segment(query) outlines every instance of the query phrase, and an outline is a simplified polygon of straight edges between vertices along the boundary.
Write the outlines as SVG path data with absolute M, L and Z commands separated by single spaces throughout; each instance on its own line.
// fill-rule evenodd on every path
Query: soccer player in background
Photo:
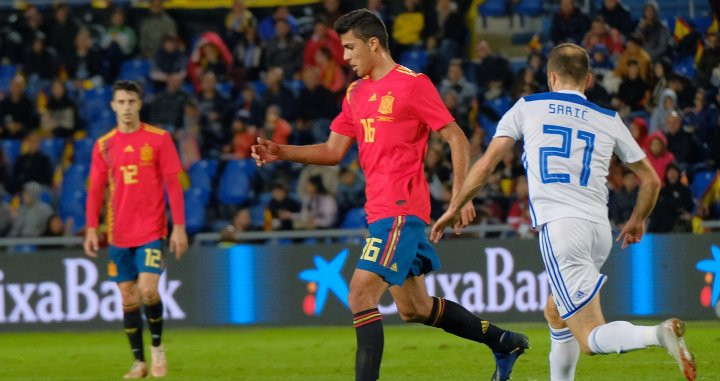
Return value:
M 663 346 L 673 356 L 687 379 L 694 380 L 696 376 L 694 360 L 684 343 L 685 324 L 674 317 L 656 326 L 637 326 L 625 321 L 606 322 L 601 309 L 599 292 L 606 279 L 599 271 L 609 254 L 612 246 L 611 228 L 608 218 L 606 177 L 613 152 L 639 177 L 641 185 L 632 215 L 622 229 L 616 241 L 622 240 L 622 248 L 640 241 L 644 233 L 646 221 L 655 204 L 660 186 L 660 181 L 648 160 L 616 112 L 602 108 L 588 101 L 583 93 L 591 79 L 588 55 L 584 49 L 574 44 L 562 44 L 555 47 L 549 56 L 547 65 L 549 92 L 523 97 L 501 118 L 494 137 L 482 158 L 473 165 L 460 192 L 454 195 L 447 211 L 435 224 L 431 233 L 431 240 L 436 242 L 442 237 L 445 227 L 450 226 L 458 219 L 462 207 L 483 185 L 505 154 L 517 141 L 524 139 L 523 163 L 528 175 L 532 223 L 540 231 L 540 249 L 549 278 L 552 292 L 545 309 L 551 337 L 550 368 L 551 380 L 573 380 L 576 365 L 580 352 L 591 354 L 622 353 L 654 346 Z
M 384 341 L 382 319 L 377 307 L 381 296 L 389 289 L 403 321 L 421 323 L 442 329 L 457 336 L 485 344 L 493 351 L 496 361 L 496 370 L 492 380 L 507 380 L 516 360 L 528 347 L 528 339 L 524 335 L 504 330 L 476 316 L 457 303 L 428 295 L 424 274 L 439 268 L 439 259 L 424 232 L 430 218 L 429 188 L 423 174 L 423 163 L 430 131 L 436 131 L 451 146 L 453 167 L 453 191 L 460 189 L 468 168 L 469 144 L 465 136 L 445 107 L 437 91 L 427 76 L 415 73 L 395 63 L 388 52 L 388 36 L 385 26 L 377 16 L 365 9 L 349 12 L 337 21 L 335 28 L 341 36 L 345 59 L 360 78 L 348 87 L 342 105 L 342 111 L 332 122 L 330 136 L 325 143 L 306 146 L 280 145 L 262 138 L 252 147 L 253 157 L 259 166 L 278 160 L 286 160 L 308 164 L 337 165 L 353 143 L 357 140 L 361 165 L 366 177 L 367 212 L 370 232 L 349 286 L 349 304 L 353 315 L 357 341 L 355 373 L 357 381 L 378 380 Z M 472 203 L 465 203 L 457 230 L 475 218 Z
M 107 182 L 109 186 L 106 214 L 109 249 L 108 276 L 118 284 L 122 297 L 125 328 L 135 360 L 129 372 L 123 376 L 127 379 L 143 378 L 148 374 L 142 338 L 143 324 L 140 307 L 142 301 L 152 339 L 151 354 L 153 377 L 164 377 L 167 372 L 167 364 L 161 340 L 163 324 L 163 305 L 158 292 L 159 278 L 167 264 L 164 251 L 167 228 L 166 210 L 163 186 L 167 191 L 174 226 L 169 241 L 169 248 L 179 260 L 188 247 L 184 223 L 184 199 L 178 175 L 181 171 L 181 165 L 171 135 L 166 131 L 140 122 L 141 88 L 136 82 L 118 80 L 113 87 L 112 110 L 116 113 L 117 127 L 97 140 L 93 149 L 86 212 L 87 228 L 84 245 L 85 253 L 91 257 L 98 257 L 98 222 Z

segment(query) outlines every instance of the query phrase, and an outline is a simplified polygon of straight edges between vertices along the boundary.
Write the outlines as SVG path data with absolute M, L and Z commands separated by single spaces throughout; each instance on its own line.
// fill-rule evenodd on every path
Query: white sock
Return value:
M 614 321 L 597 327 L 588 335 L 588 345 L 591 351 L 595 354 L 624 353 L 635 350 L 646 348 L 650 346 L 660 346 L 657 336 L 657 326 L 637 326 L 625 321 Z
M 558 329 L 549 327 L 550 331 L 551 344 L 551 348 L 549 356 L 551 381 L 573 381 L 576 367 L 580 354 L 580 348 L 578 343 L 568 328 Z

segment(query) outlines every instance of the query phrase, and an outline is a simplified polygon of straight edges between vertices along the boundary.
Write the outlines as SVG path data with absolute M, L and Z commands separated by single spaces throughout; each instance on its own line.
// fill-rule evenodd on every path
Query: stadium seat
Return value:
M 425 72 L 427 67 L 427 54 L 424 49 L 420 48 L 414 48 L 409 50 L 402 53 L 399 58 L 399 64 L 404 66 L 416 72 Z
M 205 208 L 201 198 L 202 196 L 196 187 L 185 192 L 184 196 L 185 198 L 185 220 L 187 233 L 194 234 L 202 230 L 205 225 Z
M 0 92 L 5 93 L 9 92 L 9 86 L 16 73 L 16 65 L 0 65 Z
M 190 180 L 190 187 L 194 192 L 194 196 L 198 198 L 203 205 L 207 205 L 210 199 L 212 188 L 212 184 L 211 177 L 201 167 L 194 166 L 188 171 L 188 175 Z
M 519 0 L 513 7 L 513 12 L 521 16 L 526 16 L 533 17 L 538 16 L 542 14 L 544 10 L 544 4 L 542 0 Z
M 694 79 L 696 74 L 696 70 L 695 66 L 694 57 L 692 56 L 688 56 L 680 59 L 676 61 L 675 65 L 673 67 L 673 72 L 683 76 L 684 77 L 690 79 Z
M 86 204 L 87 193 L 82 189 L 72 189 L 74 190 L 61 191 L 59 203 L 59 216 L 64 220 L 69 217 L 77 218 L 77 215 L 84 213 Z
M 96 117 L 100 115 L 103 110 L 106 110 L 110 107 L 109 104 L 112 99 L 112 89 L 108 86 L 98 86 L 83 93 L 80 100 L 80 105 L 79 109 L 81 117 L 86 121 L 89 122 Z
M 94 140 L 91 138 L 83 138 L 85 139 L 76 140 L 73 145 L 73 163 L 79 164 L 91 163 L 93 144 L 94 146 Z
M 478 119 L 479 124 L 484 130 L 486 134 L 484 140 L 484 142 L 486 145 L 490 143 L 495 133 L 497 126 L 497 122 L 492 121 L 482 114 Z
M 251 221 L 251 225 L 261 227 L 265 225 L 265 218 L 266 204 L 253 205 L 249 210 Z
M 8 163 L 9 168 L 13 167 L 15 161 L 20 154 L 21 148 L 21 141 L 18 139 L 2 139 L 1 142 L 2 150 L 6 159 Z
M 54 165 L 60 162 L 65 145 L 65 140 L 61 138 L 46 138 L 41 141 L 40 146 L 40 151 L 46 155 L 51 161 Z
M 702 198 L 704 194 L 713 182 L 717 175 L 716 171 L 706 170 L 708 171 L 704 171 L 698 172 L 694 175 L 692 182 L 690 186 L 692 196 L 694 199 L 698 199 Z
M 355 208 L 350 210 L 346 213 L 345 217 L 340 225 L 341 228 L 346 229 L 354 229 L 367 228 L 367 223 L 365 210 L 362 208 Z
M 477 6 L 478 14 L 482 17 L 483 23 L 483 28 L 487 28 L 487 17 L 499 17 L 507 15 L 508 11 L 508 0 L 486 0 L 481 4 Z
M 100 111 L 94 118 L 88 121 L 88 133 L 90 137 L 95 140 L 100 137 L 114 128 L 116 124 L 116 117 L 114 113 L 110 108 L 105 108 Z
M 486 105 L 495 111 L 500 118 L 511 108 L 511 99 L 506 96 L 502 97 L 498 97 L 490 101 L 486 101 Z
M 233 83 L 228 81 L 229 82 L 218 82 L 217 86 L 216 87 L 219 93 L 225 97 L 228 98 L 232 98 Z
M 61 193 L 69 193 L 76 190 L 80 190 L 84 191 L 89 173 L 89 164 L 74 164 L 70 165 L 63 175 L 63 179 L 61 187 Z
M 257 98 L 261 98 L 265 91 L 267 86 L 266 85 L 263 81 L 259 80 L 254 80 L 256 81 L 252 81 L 252 85 L 255 91 L 256 97 Z
M 228 171 L 228 168 L 233 171 L 240 172 L 244 173 L 246 176 L 251 177 L 255 174 L 257 167 L 253 159 L 246 159 L 230 160 L 226 162 L 225 170 L 223 171 Z
M 226 205 L 240 205 L 250 198 L 251 194 L 250 187 L 250 179 L 243 167 L 232 163 L 241 161 L 239 161 L 230 161 L 226 166 L 221 176 L 217 193 L 218 198 L 220 202 Z
M 135 60 L 130 60 L 123 62 L 121 66 L 119 75 L 119 79 L 126 80 L 130 80 L 142 82 L 147 82 L 149 78 L 151 64 L 149 60 L 137 59 Z
M 196 162 L 190 167 L 189 171 L 194 171 L 199 170 L 205 172 L 211 178 L 215 178 L 217 174 L 218 168 L 218 161 L 214 159 L 203 159 Z

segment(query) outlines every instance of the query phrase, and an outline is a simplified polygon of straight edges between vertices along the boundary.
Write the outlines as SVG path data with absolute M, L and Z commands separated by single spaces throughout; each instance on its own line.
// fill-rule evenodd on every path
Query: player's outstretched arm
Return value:
M 515 143 L 514 139 L 507 137 L 495 137 L 491 142 L 485 154 L 473 165 L 468 174 L 459 193 L 453 196 L 448 209 L 437 221 L 433 227 L 431 233 L 430 240 L 437 243 L 442 236 L 446 227 L 451 226 L 457 222 L 461 208 L 464 205 L 472 198 L 480 187 L 483 186 L 489 176 L 505 154 Z
M 639 188 L 638 195 L 633 212 L 617 237 L 616 242 L 622 241 L 622 249 L 626 248 L 630 244 L 640 242 L 645 231 L 645 224 L 648 217 L 652 211 L 657 200 L 661 185 L 660 180 L 648 159 L 645 158 L 637 162 L 627 164 L 630 169 L 638 176 L 641 184 Z
M 464 133 L 456 122 L 452 122 L 439 130 L 441 137 L 447 142 L 450 147 L 452 159 L 453 177 L 452 193 L 453 197 L 459 193 L 465 180 L 469 165 L 469 143 Z M 460 217 L 454 225 L 455 233 L 459 235 L 462 227 L 466 226 L 474 220 L 476 213 L 471 199 L 461 207 Z
M 280 160 L 285 160 L 307 164 L 326 165 L 335 165 L 339 163 L 354 142 L 353 138 L 335 132 L 331 132 L 328 139 L 325 143 L 304 146 L 288 145 L 279 145 L 269 140 L 258 138 L 258 144 L 251 146 L 252 156 L 255 160 L 257 165 L 260 166 Z

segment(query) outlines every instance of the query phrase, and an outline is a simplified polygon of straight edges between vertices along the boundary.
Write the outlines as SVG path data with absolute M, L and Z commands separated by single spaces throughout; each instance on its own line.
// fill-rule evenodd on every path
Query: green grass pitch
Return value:
M 182 329 L 169 326 L 164 338 L 169 364 L 168 380 L 301 380 L 324 381 L 353 379 L 355 337 L 352 327 L 263 328 L 231 328 Z M 132 362 L 126 338 L 119 326 L 117 331 L 30 333 L 0 333 L 0 380 L 119 380 Z M 417 325 L 391 325 L 385 327 L 385 349 L 380 380 L 488 380 L 493 371 L 494 365 L 490 351 L 484 346 L 453 337 L 439 330 Z M 576 376 L 577 380 L 683 380 L 673 360 L 662 349 L 654 348 L 649 350 L 620 355 L 581 357 Z M 700 380 L 720 380 L 720 321 L 688 322 L 687 343 L 696 356 Z M 521 357 L 513 373 L 513 380 L 549 380 L 548 362 L 549 340 L 546 325 L 539 323 L 526 324 L 501 324 L 501 326 L 529 334 L 531 341 L 531 350 Z M 149 338 L 146 332 L 146 347 Z

